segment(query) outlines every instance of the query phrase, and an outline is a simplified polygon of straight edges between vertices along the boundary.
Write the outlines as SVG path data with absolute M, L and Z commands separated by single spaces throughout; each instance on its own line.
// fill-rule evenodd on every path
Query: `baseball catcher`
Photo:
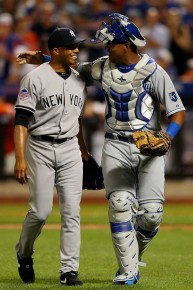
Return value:
M 137 131 L 132 134 L 136 147 L 139 149 L 141 154 L 143 155 L 150 156 L 160 156 L 165 155 L 168 151 L 170 147 L 171 143 L 171 138 L 168 134 L 163 132 L 164 131 L 159 131 L 152 133 L 149 131 Z
M 83 189 L 94 190 L 99 189 L 99 190 L 104 188 L 103 179 L 102 169 L 91 155 L 88 160 L 84 160 L 83 158 Z

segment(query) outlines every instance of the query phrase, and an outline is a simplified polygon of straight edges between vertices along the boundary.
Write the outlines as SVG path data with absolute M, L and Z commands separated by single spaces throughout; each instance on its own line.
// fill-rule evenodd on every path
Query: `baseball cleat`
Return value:
M 33 261 L 31 257 L 27 258 L 22 258 L 24 257 L 19 256 L 18 252 L 17 254 L 18 266 L 18 270 L 20 277 L 24 283 L 33 283 L 35 280 L 35 275 L 33 267 Z
M 137 275 L 132 275 L 128 273 L 126 273 L 120 274 L 119 269 L 116 274 L 116 276 L 113 281 L 116 284 L 120 284 L 133 285 L 137 283 L 140 277 L 139 273 L 138 271 Z
M 83 285 L 83 283 L 78 277 L 78 272 L 74 271 L 69 271 L 71 272 L 68 272 L 61 274 L 60 279 L 60 283 L 63 285 L 74 286 Z

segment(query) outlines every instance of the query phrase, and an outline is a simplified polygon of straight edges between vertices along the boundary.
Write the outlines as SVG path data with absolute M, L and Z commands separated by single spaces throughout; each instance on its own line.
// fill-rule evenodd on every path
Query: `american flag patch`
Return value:
M 22 90 L 18 93 L 20 94 L 18 95 L 21 100 L 25 100 L 29 98 L 29 94 L 27 89 L 25 88 L 21 89 Z
M 178 98 L 175 91 L 169 93 L 169 98 L 170 96 L 171 101 L 176 102 Z

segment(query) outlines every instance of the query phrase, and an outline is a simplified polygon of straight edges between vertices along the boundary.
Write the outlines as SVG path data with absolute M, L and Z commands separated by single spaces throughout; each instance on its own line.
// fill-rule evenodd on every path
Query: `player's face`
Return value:
M 58 48 L 59 52 L 59 60 L 62 65 L 66 66 L 72 66 L 77 64 L 78 54 L 79 51 L 78 46 L 79 45 L 75 44 L 67 47 L 62 47 Z
M 124 58 L 125 48 L 125 44 L 110 44 L 110 43 L 106 45 L 106 49 L 108 50 L 109 56 L 110 61 L 118 64 L 124 64 L 124 60 L 123 56 Z

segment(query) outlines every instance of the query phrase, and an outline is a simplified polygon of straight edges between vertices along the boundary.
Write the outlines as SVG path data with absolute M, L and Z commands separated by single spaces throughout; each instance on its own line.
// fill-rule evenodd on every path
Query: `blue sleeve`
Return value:
M 43 63 L 48 62 L 51 60 L 51 57 L 47 55 L 43 55 Z
M 166 133 L 170 135 L 172 139 L 176 136 L 179 131 L 181 127 L 178 123 L 175 122 L 171 122 L 168 127 L 166 131 Z

